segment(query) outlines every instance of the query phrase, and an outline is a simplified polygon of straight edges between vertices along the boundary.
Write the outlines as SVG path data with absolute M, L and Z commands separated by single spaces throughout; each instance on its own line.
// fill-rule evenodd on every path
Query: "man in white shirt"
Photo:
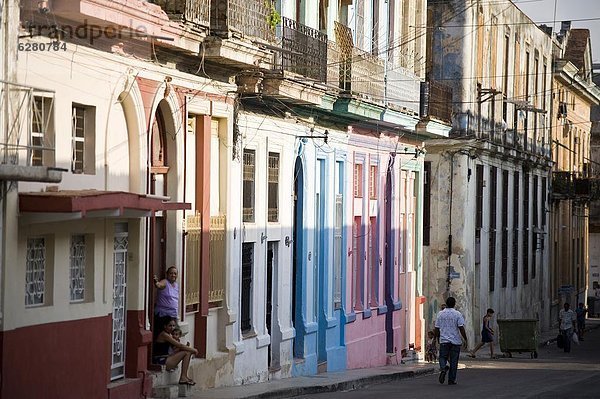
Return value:
M 570 352 L 572 336 L 575 329 L 576 324 L 576 314 L 570 308 L 570 303 L 564 303 L 564 309 L 560 310 L 559 315 L 559 327 L 560 331 L 563 336 L 564 340 L 564 352 Z
M 446 308 L 439 312 L 435 324 L 435 334 L 438 338 L 440 343 L 439 358 L 440 370 L 439 383 L 444 384 L 447 372 L 448 374 L 448 385 L 455 385 L 456 381 L 458 361 L 462 343 L 467 347 L 467 338 L 464 326 L 465 322 L 461 313 L 454 309 L 456 302 L 455 298 L 449 297 L 446 301 Z

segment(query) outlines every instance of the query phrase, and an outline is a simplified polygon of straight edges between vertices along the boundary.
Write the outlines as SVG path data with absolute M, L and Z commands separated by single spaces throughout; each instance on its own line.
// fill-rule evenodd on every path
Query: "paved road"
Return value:
M 505 358 L 494 360 L 461 358 L 460 364 L 465 367 L 458 371 L 458 384 L 454 386 L 442 385 L 438 383 L 438 374 L 422 376 L 417 378 L 373 386 L 362 390 L 311 395 L 301 397 L 307 399 L 326 399 L 341 398 L 345 399 L 430 398 L 472 398 L 476 399 L 493 398 L 600 398 L 600 328 L 587 332 L 585 340 L 578 345 L 573 344 L 571 353 L 565 353 L 554 345 L 540 349 L 538 359 L 531 359 L 529 354 L 514 354 L 512 359 Z M 487 347 L 481 349 L 477 354 L 484 357 Z

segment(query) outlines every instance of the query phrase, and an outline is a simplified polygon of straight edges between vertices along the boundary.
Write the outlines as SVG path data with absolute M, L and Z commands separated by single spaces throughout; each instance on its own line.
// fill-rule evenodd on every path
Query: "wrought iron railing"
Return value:
M 332 41 L 328 41 L 327 46 L 327 72 L 326 83 L 334 87 L 340 87 L 340 74 L 341 62 L 342 60 L 339 47 L 336 43 Z
M 574 178 L 571 172 L 558 171 L 552 173 L 552 193 L 554 197 L 571 197 L 575 195 L 575 191 Z
M 431 80 L 429 80 L 421 83 L 421 116 L 428 116 L 444 122 L 451 122 L 452 114 L 452 97 L 453 95 L 452 88 L 444 84 Z
M 151 2 L 160 6 L 166 12 L 170 19 L 176 20 L 180 19 L 184 21 L 199 25 L 209 26 L 210 22 L 210 0 L 150 0 Z
M 327 78 L 327 35 L 317 30 L 304 25 L 286 17 L 282 17 L 281 26 L 281 44 L 282 48 L 280 68 L 322 82 L 326 82 Z
M 275 30 L 270 21 L 274 20 L 274 10 L 270 1 L 262 0 L 211 0 L 210 16 L 211 24 L 211 30 L 218 35 L 227 35 L 231 32 L 238 32 L 244 36 L 256 38 L 269 42 L 274 41 L 275 35 Z

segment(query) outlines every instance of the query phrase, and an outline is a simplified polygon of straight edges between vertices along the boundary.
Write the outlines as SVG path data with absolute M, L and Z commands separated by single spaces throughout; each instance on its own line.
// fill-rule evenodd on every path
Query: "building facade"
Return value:
M 431 220 L 424 251 L 424 291 L 428 302 L 425 317 L 428 328 L 432 328 L 435 317 L 446 297 L 451 295 L 457 298 L 457 307 L 465 316 L 469 340 L 474 343 L 481 327 L 481 319 L 487 308 L 494 308 L 498 318 L 536 318 L 545 329 L 549 326 L 549 293 L 547 195 L 551 163 L 549 123 L 551 104 L 552 39 L 546 32 L 537 27 L 510 1 L 487 3 L 461 1 L 432 2 L 428 6 L 428 25 L 431 31 L 430 49 L 427 67 L 428 80 L 449 85 L 452 89 L 452 121 L 449 139 L 427 140 L 426 170 L 430 171 L 424 184 L 430 188 L 429 208 L 424 209 L 424 220 Z
M 552 141 L 554 145 L 553 158 L 555 162 L 552 173 L 551 232 L 552 257 L 551 262 L 552 284 L 551 288 L 552 314 L 556 320 L 563 303 L 569 303 L 573 306 L 580 302 L 585 302 L 589 270 L 589 205 L 591 200 L 598 195 L 592 172 L 591 143 L 591 108 L 598 105 L 600 92 L 592 79 L 591 48 L 589 31 L 584 29 L 570 29 L 570 24 L 564 22 L 558 38 L 560 45 L 556 49 L 553 84 Z

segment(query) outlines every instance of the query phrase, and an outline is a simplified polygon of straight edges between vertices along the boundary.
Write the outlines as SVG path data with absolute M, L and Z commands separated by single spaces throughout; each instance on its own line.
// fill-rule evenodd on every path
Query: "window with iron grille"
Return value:
M 278 197 L 279 193 L 278 189 L 279 177 L 279 153 L 269 152 L 268 161 L 268 222 L 278 222 Z
M 529 279 L 529 238 L 530 234 L 529 213 L 529 174 L 524 172 L 523 177 L 523 245 L 523 283 L 528 285 Z
M 241 323 L 240 327 L 243 334 L 250 332 L 252 328 L 251 318 L 252 298 L 252 279 L 254 256 L 254 243 L 244 243 L 242 246 L 242 258 L 241 281 L 240 319 Z
M 371 165 L 370 168 L 369 189 L 369 194 L 370 199 L 377 199 L 377 189 L 378 171 L 378 167 L 375 165 Z
M 72 149 L 71 172 L 78 174 L 93 174 L 95 170 L 95 108 L 81 105 L 73 104 L 72 109 Z
M 488 273 L 489 281 L 489 290 L 493 292 L 495 287 L 496 253 L 496 246 L 497 202 L 497 167 L 491 167 L 490 170 L 489 206 L 490 206 L 489 235 Z
M 502 170 L 502 208 L 501 229 L 502 233 L 501 240 L 501 255 L 502 259 L 501 272 L 501 287 L 503 288 L 507 287 L 508 259 L 508 191 L 509 183 L 508 185 L 509 174 L 508 170 Z
M 255 150 L 245 149 L 243 153 L 243 222 L 255 222 Z
M 513 246 L 512 259 L 513 257 L 512 267 L 513 287 L 518 287 L 518 274 L 519 252 L 519 220 L 520 200 L 519 195 L 520 179 L 519 172 L 515 171 L 513 178 L 513 227 L 512 248 Z
M 354 197 L 357 198 L 362 198 L 363 196 L 363 165 L 358 163 L 354 165 Z
M 71 235 L 70 254 L 70 298 L 71 302 L 80 302 L 85 300 L 85 284 L 86 278 L 85 274 L 86 270 L 86 244 L 85 235 Z
M 29 238 L 27 241 L 26 266 L 25 283 L 25 306 L 34 306 L 43 305 L 45 301 L 46 265 L 46 241 L 44 237 L 38 238 Z

